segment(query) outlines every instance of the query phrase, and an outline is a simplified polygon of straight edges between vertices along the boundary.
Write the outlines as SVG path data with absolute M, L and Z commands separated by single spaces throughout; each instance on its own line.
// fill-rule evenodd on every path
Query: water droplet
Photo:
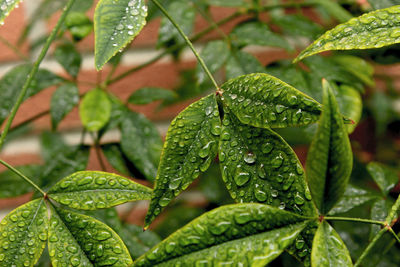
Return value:
M 100 230 L 102 231 L 99 231 L 95 237 L 96 240 L 103 241 L 108 239 L 112 236 L 110 232 L 105 230 Z
M 170 198 L 164 197 L 165 198 L 161 198 L 159 202 L 159 205 L 163 207 L 167 206 L 171 200 Z
M 244 156 L 244 160 L 247 164 L 251 164 L 255 163 L 256 159 L 256 155 L 254 153 L 250 152 L 246 153 Z
M 261 202 L 263 202 L 267 200 L 267 194 L 265 192 L 258 189 L 256 189 L 254 194 L 256 199 Z
M 282 166 L 284 158 L 283 160 L 283 158 L 280 152 L 279 155 L 272 159 L 271 162 L 272 167 L 276 169 Z
M 303 202 L 305 202 L 303 198 L 299 192 L 298 191 L 295 195 L 294 200 L 296 204 L 301 205 L 305 203 Z
M 235 183 L 239 186 L 242 186 L 248 182 L 250 178 L 250 174 L 246 172 L 240 172 L 236 175 L 235 175 L 234 179 Z
M 176 243 L 174 242 L 170 242 L 166 244 L 165 247 L 166 252 L 169 253 L 173 252 L 176 247 Z
M 224 233 L 224 232 L 228 230 L 231 225 L 232 224 L 228 221 L 221 221 L 223 222 L 219 222 L 212 227 L 210 228 L 210 232 L 215 235 L 220 235 Z
M 271 152 L 273 150 L 274 146 L 273 144 L 268 142 L 269 143 L 264 143 L 261 148 L 263 153 L 267 154 Z
M 74 256 L 72 257 L 71 257 L 70 261 L 73 267 L 74 266 L 78 266 L 80 263 L 80 259 L 78 257 Z
M 235 214 L 234 218 L 236 222 L 236 223 L 240 224 L 244 224 L 247 223 L 252 220 L 252 217 L 250 213 L 244 212 L 242 213 Z
M 93 177 L 89 176 L 87 176 L 83 178 L 79 180 L 78 180 L 77 184 L 80 186 L 81 186 L 91 183 L 93 181 Z

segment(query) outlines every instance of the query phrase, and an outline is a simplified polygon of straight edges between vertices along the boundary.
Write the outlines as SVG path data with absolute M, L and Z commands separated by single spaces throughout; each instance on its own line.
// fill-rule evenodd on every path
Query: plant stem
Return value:
M 29 58 L 24 55 L 17 47 L 12 44 L 6 39 L 4 37 L 0 36 L 0 42 L 1 42 L 9 48 L 21 59 L 25 61 L 29 61 Z
M 176 22 L 158 1 L 159 0 L 152 0 L 153 2 L 160 10 L 169 20 L 174 26 L 178 31 L 192 51 L 205 72 L 214 85 L 217 91 L 219 91 L 219 87 L 217 83 L 208 68 L 203 60 L 200 56 L 187 36 Z
M 395 203 L 392 207 L 385 221 L 387 221 L 385 222 L 391 226 L 393 225 L 393 222 L 396 218 L 397 220 L 397 214 L 399 210 L 400 206 L 400 195 L 399 195 Z
M 367 219 L 358 218 L 340 217 L 324 217 L 325 220 L 329 220 L 346 221 L 358 222 L 362 223 L 375 224 L 384 226 L 387 224 L 383 221 L 379 221 Z
M 27 92 L 35 76 L 38 71 L 40 65 L 46 55 L 49 48 L 52 43 L 56 37 L 58 32 L 62 25 L 68 13 L 75 1 L 76 0 L 69 0 L 61 16 L 56 25 L 47 39 L 44 45 L 38 58 L 34 64 L 22 89 L 19 95 L 17 100 L 12 109 L 3 132 L 0 138 L 0 150 L 4 143 L 6 137 L 13 121 L 19 108 L 22 103 Z
M 98 158 L 99 163 L 102 170 L 102 171 L 106 171 L 106 168 L 104 162 L 102 158 L 100 144 L 99 135 L 95 136 L 95 134 L 93 133 L 91 133 L 92 138 L 94 142 L 94 146 L 97 158 Z
M 392 229 L 390 226 L 389 231 L 394 237 L 399 244 L 400 244 L 400 240 L 399 236 L 395 233 L 393 229 Z
M 359 257 L 354 265 L 354 267 L 358 267 L 369 253 L 374 246 L 377 242 L 383 235 L 387 230 L 388 229 L 384 228 L 383 229 L 382 228 L 370 243 L 369 243 L 367 247 L 363 252 L 360 257 Z
M 29 178 L 27 177 L 19 171 L 4 161 L 0 159 L 0 163 L 9 169 L 9 170 L 13 172 L 22 178 L 27 182 L 29 183 L 40 192 L 44 196 L 46 196 L 46 193 L 37 185 Z

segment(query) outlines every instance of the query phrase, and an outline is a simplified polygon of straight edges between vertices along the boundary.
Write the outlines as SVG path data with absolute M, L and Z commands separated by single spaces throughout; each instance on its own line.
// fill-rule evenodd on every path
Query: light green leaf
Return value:
M 48 244 L 49 252 L 53 267 L 70 266 L 131 266 L 132 260 L 126 247 L 118 235 L 109 227 L 101 222 L 90 217 L 60 208 L 51 206 L 51 214 Z
M 307 57 L 324 51 L 335 50 L 367 49 L 372 48 L 377 48 L 397 43 L 400 43 L 400 6 L 395 6 L 389 8 L 373 11 L 356 18 L 353 18 L 347 22 L 339 25 L 324 34 L 311 45 L 303 51 L 300 54 L 294 61 L 297 62 Z
M 174 91 L 166 89 L 154 87 L 146 87 L 140 89 L 136 91 L 129 97 L 128 102 L 137 105 L 144 105 L 159 100 L 165 100 L 169 101 L 175 98 L 177 98 L 177 94 Z
M 39 259 L 46 245 L 48 225 L 47 209 L 43 199 L 36 199 L 21 206 L 9 213 L 0 223 L 0 266 L 33 266 Z
M 22 0 L 0 0 L 0 25 L 2 25 L 4 24 L 4 20 L 15 7 L 19 7 L 18 6 L 21 1 Z
M 253 204 L 239 204 L 223 206 L 202 215 L 174 233 L 137 260 L 133 266 L 176 266 L 180 264 L 187 266 L 195 266 L 199 264 L 214 266 L 238 266 L 246 264 L 250 266 L 264 266 L 281 254 L 285 248 L 292 243 L 307 223 L 298 215 L 265 205 L 252 203 Z
M 241 75 L 253 73 L 261 73 L 265 72 L 264 66 L 252 55 L 248 53 L 241 51 L 233 51 L 227 61 L 226 66 L 226 78 L 229 80 L 237 77 Z
M 400 0 L 367 0 L 374 9 L 379 9 L 386 8 L 397 5 L 400 5 Z
M 148 180 L 153 181 L 157 175 L 157 170 L 163 143 L 160 135 L 155 125 L 142 115 L 143 114 L 127 111 L 123 115 L 121 126 L 121 148 L 124 153 L 135 166 Z
M 394 170 L 389 167 L 377 162 L 372 162 L 367 165 L 367 169 L 369 173 L 380 189 L 381 191 L 384 195 L 388 195 L 391 189 L 399 182 L 399 178 L 395 170 Z
M 79 111 L 81 120 L 86 129 L 90 131 L 99 131 L 102 127 L 106 125 L 110 118 L 112 105 L 107 95 L 103 90 L 99 89 L 93 89 L 86 94 L 83 99 L 79 107 Z
M 18 196 L 34 191 L 31 185 L 27 183 L 22 182 L 20 177 L 10 170 L 7 170 L 0 173 L 0 199 L 5 198 L 9 198 Z M 37 183 L 37 174 L 41 167 L 40 165 L 23 165 L 15 168 L 28 177 L 32 177 L 32 179 Z
M 340 64 L 344 69 L 352 74 L 365 84 L 369 86 L 374 86 L 375 82 L 374 83 L 373 76 L 374 70 L 373 66 L 363 59 L 359 57 L 348 55 L 338 55 L 331 57 L 331 59 L 338 64 Z
M 79 103 L 79 91 L 75 84 L 71 83 L 67 83 L 60 86 L 53 94 L 51 99 L 50 108 L 50 112 L 52 124 L 53 129 L 56 129 L 61 120 Z
M 89 35 L 92 32 L 93 28 L 93 24 L 91 20 L 87 17 L 85 13 L 81 12 L 70 12 L 67 16 L 65 20 L 65 24 L 72 36 L 75 41 L 79 41 L 83 39 Z
M 126 166 L 128 163 L 125 159 L 121 150 L 120 144 L 116 143 L 110 143 L 112 144 L 107 144 L 101 145 L 101 150 L 102 148 L 103 153 L 112 167 L 116 169 L 119 172 L 125 175 L 129 176 L 130 172 L 127 166 Z
M 344 194 L 352 169 L 352 152 L 346 128 L 339 110 L 338 105 L 328 82 L 324 79 L 323 84 L 324 93 L 323 100 L 323 109 L 318 129 L 309 150 L 306 163 L 306 170 L 308 182 L 314 201 L 317 207 L 322 214 L 326 214 Z
M 55 49 L 54 54 L 55 59 L 56 59 L 71 76 L 75 77 L 78 75 L 81 64 L 82 59 L 80 54 L 76 49 L 74 45 L 70 43 L 65 43 L 61 45 L 60 45 Z
M 311 200 L 311 196 L 305 181 L 305 175 L 301 164 L 296 155 L 288 144 L 278 135 L 270 129 L 257 128 L 242 124 L 232 113 L 225 109 L 219 149 L 219 157 L 222 175 L 224 181 L 232 197 L 238 202 L 258 202 L 280 207 L 281 208 L 304 215 L 316 215 L 316 210 Z
M 64 178 L 52 187 L 48 193 L 50 198 L 62 204 L 75 209 L 88 210 L 104 209 L 131 201 L 150 199 L 152 190 L 140 184 L 134 182 L 128 179 L 115 174 L 96 171 L 83 171 L 81 172 L 77 172 L 69 176 Z
M 122 49 L 137 36 L 146 23 L 147 7 L 144 0 L 121 0 L 117 1 L 113 0 L 100 0 L 97 5 L 94 16 L 95 42 L 95 61 L 96 69 L 100 70 L 109 59 L 115 55 L 118 51 Z
M 219 114 L 215 95 L 212 94 L 192 104 L 179 114 L 172 122 L 166 136 L 153 194 L 148 213 L 146 216 L 146 226 L 148 226 L 161 211 L 171 200 L 190 185 L 194 179 L 198 177 L 200 173 L 206 171 L 217 154 L 217 150 L 218 140 L 221 128 Z
M 313 243 L 312 253 L 311 260 L 313 267 L 338 266 L 344 267 L 353 266 L 351 258 L 349 252 L 344 243 L 340 237 L 334 229 L 330 226 L 328 222 L 324 221 L 320 223 L 320 224 L 314 238 Z
M 222 85 L 224 102 L 234 114 L 238 117 L 241 122 L 255 127 L 268 128 L 283 128 L 293 126 L 307 125 L 318 121 L 321 110 L 321 105 L 311 98 L 289 85 L 274 77 L 267 74 L 256 73 L 238 77 L 227 82 Z

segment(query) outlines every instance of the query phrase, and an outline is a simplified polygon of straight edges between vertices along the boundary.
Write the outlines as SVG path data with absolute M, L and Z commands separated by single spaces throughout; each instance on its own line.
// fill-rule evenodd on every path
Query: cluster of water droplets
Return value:
M 19 4 L 23 2 L 22 0 L 3 0 L 1 4 L 0 5 L 0 24 L 3 25 L 4 25 L 4 18 L 8 16 L 10 11 L 14 9 L 19 7 Z

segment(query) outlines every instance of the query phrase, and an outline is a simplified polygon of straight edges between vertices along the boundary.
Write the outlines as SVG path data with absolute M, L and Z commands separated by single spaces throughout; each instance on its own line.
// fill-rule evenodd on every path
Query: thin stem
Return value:
M 13 167 L 4 161 L 0 159 L 0 163 L 19 176 L 27 182 L 29 183 L 40 192 L 44 196 L 46 196 L 46 193 L 37 185 L 29 178 Z
M 99 135 L 95 136 L 93 132 L 92 134 L 92 138 L 94 142 L 94 146 L 96 154 L 97 157 L 102 170 L 102 171 L 106 171 L 106 167 L 101 154 L 100 148 L 100 144 Z
M 325 220 L 329 220 L 346 221 L 358 222 L 362 223 L 375 224 L 385 226 L 386 224 L 385 222 L 381 221 L 372 220 L 359 218 L 355 218 L 341 217 L 324 217 Z
M 50 110 L 48 109 L 29 118 L 24 121 L 21 122 L 10 128 L 10 131 L 12 131 L 20 128 L 30 123 L 47 115 L 50 113 Z
M 389 231 L 394 237 L 399 244 L 400 244 L 400 240 L 399 236 L 395 233 L 393 229 L 392 229 L 390 226 Z
M 387 230 L 388 229 L 384 228 L 383 229 L 382 228 L 370 243 L 369 243 L 367 247 L 363 252 L 360 257 L 359 257 L 354 265 L 354 267 L 356 267 L 360 266 L 362 262 L 366 257 L 375 245 L 377 242 L 383 235 Z
M 24 55 L 17 47 L 12 44 L 7 40 L 4 37 L 0 36 L 0 42 L 1 42 L 9 48 L 21 59 L 25 61 L 29 61 L 29 58 Z
M 187 36 L 176 22 L 163 7 L 158 1 L 159 0 L 152 0 L 153 2 L 160 10 L 169 20 L 174 26 L 183 38 L 188 46 L 189 46 L 195 56 L 205 72 L 214 85 L 217 90 L 218 91 L 219 91 L 219 87 L 217 83 L 208 68 L 203 60 L 200 56 Z
M 397 219 L 397 214 L 400 208 L 400 195 L 399 195 L 395 203 L 392 207 L 390 212 L 385 221 L 391 226 L 393 225 L 395 219 Z
M 4 143 L 6 137 L 13 121 L 19 108 L 22 103 L 27 92 L 35 76 L 38 71 L 40 65 L 46 55 L 49 48 L 52 43 L 56 37 L 58 32 L 62 25 L 68 13 L 75 1 L 76 0 L 69 0 L 61 16 L 56 25 L 47 39 L 38 58 L 34 64 L 22 89 L 19 95 L 17 100 L 12 109 L 3 132 L 0 138 L 0 150 Z

